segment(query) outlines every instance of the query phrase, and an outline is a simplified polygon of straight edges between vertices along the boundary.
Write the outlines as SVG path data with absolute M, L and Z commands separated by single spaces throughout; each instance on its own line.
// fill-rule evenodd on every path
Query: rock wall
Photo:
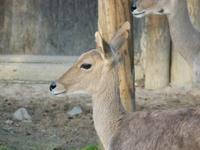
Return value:
M 94 34 L 97 29 L 97 0 L 0 0 L 0 54 L 29 54 L 52 55 L 78 55 L 82 52 L 87 50 L 87 49 L 95 47 Z

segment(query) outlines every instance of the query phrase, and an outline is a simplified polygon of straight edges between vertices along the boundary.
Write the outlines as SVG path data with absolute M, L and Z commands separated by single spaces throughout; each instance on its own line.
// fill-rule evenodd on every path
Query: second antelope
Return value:
M 187 0 L 134 0 L 134 3 L 132 7 L 133 15 L 138 18 L 151 14 L 167 15 L 168 20 L 170 28 L 170 32 L 174 48 L 179 50 L 179 52 L 184 58 L 192 68 L 193 72 L 193 79 L 194 83 L 199 82 L 200 82 L 200 32 L 197 31 L 193 26 L 189 17 L 189 14 L 187 6 Z
M 103 40 L 98 32 L 96 34 L 96 40 L 98 48 L 89 51 L 81 55 L 68 71 L 61 76 L 57 81 L 52 82 L 50 89 L 53 95 L 60 95 L 73 92 L 82 91 L 89 93 L 92 97 L 93 116 L 95 128 L 100 139 L 105 149 L 106 150 L 200 150 L 200 111 L 193 109 L 168 110 L 164 111 L 142 112 L 126 113 L 124 110 L 120 101 L 119 90 L 119 83 L 117 70 L 119 65 L 122 61 L 122 57 L 119 49 L 127 40 L 130 27 L 129 23 L 125 23 L 118 31 L 108 45 L 108 46 L 104 47 Z

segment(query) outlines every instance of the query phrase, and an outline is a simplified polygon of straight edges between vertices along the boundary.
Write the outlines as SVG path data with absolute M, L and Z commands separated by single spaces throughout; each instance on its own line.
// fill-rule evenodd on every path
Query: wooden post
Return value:
M 99 16 L 98 23 L 98 28 L 103 38 L 106 42 L 109 42 L 114 34 L 120 27 L 121 25 L 127 21 L 129 21 L 132 27 L 132 17 L 130 9 L 131 5 L 131 0 L 98 0 L 98 18 Z M 134 99 L 135 96 L 134 91 L 134 85 L 132 71 L 133 67 L 133 63 L 132 63 L 134 58 L 133 55 L 133 38 L 132 40 L 133 35 L 132 34 L 133 32 L 131 30 L 130 34 L 129 39 L 126 45 L 121 50 L 123 51 L 124 57 L 124 62 L 123 64 L 119 66 L 119 71 L 120 91 L 120 95 L 122 102 L 123 105 L 126 110 L 130 112 L 134 110 L 135 110 L 135 106 Z
M 186 61 L 180 53 L 179 50 L 174 48 L 172 44 L 172 60 L 171 64 L 172 62 L 171 69 L 171 85 L 176 87 L 180 87 L 187 86 L 187 85 L 192 83 L 192 70 L 188 63 Z
M 170 71 L 170 36 L 168 24 L 167 20 L 165 16 L 150 16 L 145 19 L 145 28 L 142 37 L 141 41 L 142 45 L 142 48 L 144 59 L 145 79 L 145 88 L 148 89 L 157 89 L 162 88 L 168 86 L 170 79 L 170 75 L 169 77 Z

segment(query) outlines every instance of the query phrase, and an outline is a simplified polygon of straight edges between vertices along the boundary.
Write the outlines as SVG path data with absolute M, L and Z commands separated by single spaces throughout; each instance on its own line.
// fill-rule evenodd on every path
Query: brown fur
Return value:
M 199 150 L 200 148 L 200 110 L 190 109 L 182 109 L 178 110 L 168 110 L 164 111 L 146 112 L 142 112 L 132 113 L 125 116 L 121 122 L 120 128 L 112 140 L 111 145 L 109 150 Z
M 194 82 L 200 81 L 200 32 L 197 31 L 193 26 L 190 20 L 190 19 L 187 6 L 187 0 L 137 0 L 136 4 L 138 8 L 132 14 L 136 17 L 142 17 L 146 15 L 153 14 L 167 15 L 168 20 L 170 28 L 170 32 L 174 48 L 175 49 L 179 50 L 180 55 L 181 54 L 191 67 L 193 71 L 193 78 Z M 153 5 L 146 5 L 150 3 Z M 145 5 L 146 7 L 143 6 Z
M 99 33 L 96 34 L 96 38 L 98 49 L 92 50 L 80 56 L 76 63 L 60 78 L 57 81 L 56 88 L 52 91 L 54 95 L 63 94 L 63 90 L 67 93 L 83 90 L 89 93 L 92 97 L 93 116 L 95 128 L 100 139 L 105 149 L 106 150 L 200 150 L 200 112 L 193 109 L 171 110 L 166 111 L 144 112 L 126 113 L 121 105 L 119 93 L 119 81 L 117 71 L 120 58 L 120 53 L 116 52 L 116 48 L 120 48 L 126 40 L 129 27 L 122 26 L 123 32 L 119 30 L 121 33 L 118 32 L 111 41 L 114 55 L 111 55 L 111 49 L 104 50 L 103 41 Z M 84 63 L 92 63 L 92 68 L 85 70 L 79 67 Z M 109 55 L 105 54 L 109 52 Z

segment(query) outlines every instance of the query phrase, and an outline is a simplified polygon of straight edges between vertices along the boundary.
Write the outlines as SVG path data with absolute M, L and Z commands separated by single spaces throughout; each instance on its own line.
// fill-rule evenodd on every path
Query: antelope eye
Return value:
M 90 69 L 92 66 L 92 64 L 83 64 L 79 67 L 87 70 Z

